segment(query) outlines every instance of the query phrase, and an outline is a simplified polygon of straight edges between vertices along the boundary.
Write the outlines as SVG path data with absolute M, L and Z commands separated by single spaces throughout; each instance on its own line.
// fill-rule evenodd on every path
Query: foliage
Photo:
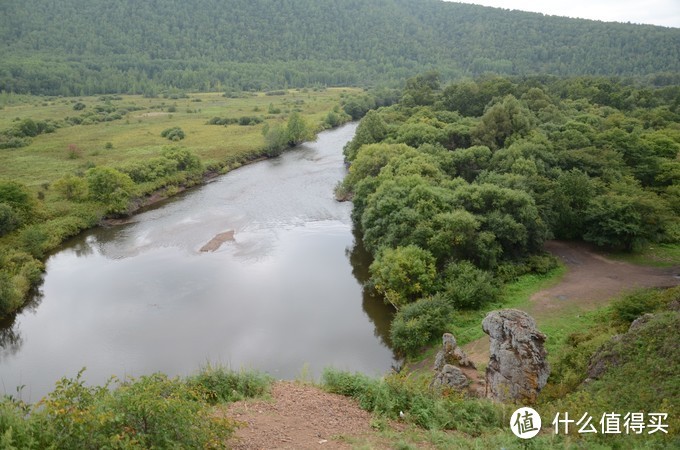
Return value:
M 453 396 L 438 396 L 424 388 L 394 376 L 381 380 L 372 379 L 364 375 L 325 369 L 323 375 L 323 385 L 330 392 L 355 398 L 363 409 L 388 418 L 397 419 L 402 412 L 407 421 L 424 428 L 434 430 L 440 429 L 455 430 L 477 437 L 483 431 L 503 427 L 503 407 L 484 400 L 461 400 Z
M 243 370 L 237 372 L 229 370 L 221 366 L 214 366 L 208 365 L 201 370 L 198 374 L 189 378 L 188 381 L 189 385 L 198 387 L 205 392 L 207 401 L 212 404 L 217 403 L 225 403 L 242 400 L 248 398 L 261 397 L 265 395 L 269 390 L 273 381 L 271 377 L 263 373 Z
M 415 299 L 432 294 L 435 287 L 436 277 L 435 259 L 430 253 L 414 245 L 394 248 L 387 248 L 380 252 L 370 267 L 370 271 L 374 287 L 380 293 L 397 309 L 399 309 Z
M 390 326 L 390 337 L 394 350 L 404 355 L 412 355 L 437 338 L 441 337 L 453 317 L 453 308 L 450 301 L 442 296 L 437 295 L 433 297 L 423 298 L 406 305 L 397 312 Z
M 166 129 L 161 132 L 161 136 L 173 141 L 177 141 L 181 140 L 185 138 L 185 134 L 183 130 L 181 128 L 177 127 L 172 127 Z
M 108 211 L 112 213 L 121 213 L 127 210 L 130 197 L 134 190 L 134 184 L 129 176 L 115 169 L 108 167 L 95 167 L 87 171 L 86 176 L 89 195 L 91 199 L 102 203 L 106 205 Z
M 289 146 L 294 146 L 308 140 L 312 137 L 312 131 L 298 111 L 294 111 L 289 117 L 286 127 L 287 138 Z
M 612 303 L 612 311 L 615 319 L 625 324 L 628 324 L 645 313 L 652 312 L 662 309 L 670 302 L 680 297 L 680 289 L 674 287 L 673 289 L 659 290 L 642 289 L 628 294 L 618 299 Z
M 477 309 L 488 303 L 494 303 L 497 299 L 499 295 L 497 283 L 489 273 L 476 267 L 468 261 L 462 260 L 463 261 L 450 263 L 444 271 L 444 276 L 446 280 L 442 295 L 456 308 L 473 309 Z
M 90 95 L 96 93 L 133 93 L 153 96 L 165 91 L 167 96 L 179 98 L 181 90 L 202 91 L 268 90 L 274 92 L 292 87 L 366 85 L 397 82 L 412 76 L 417 82 L 407 85 L 406 104 L 428 104 L 436 100 L 427 89 L 432 74 L 417 75 L 422 68 L 436 68 L 443 79 L 492 73 L 527 76 L 532 74 L 636 76 L 659 73 L 654 81 L 668 84 L 680 70 L 677 46 L 678 30 L 670 28 L 579 20 L 440 1 L 382 0 L 358 3 L 351 8 L 331 0 L 301 0 L 272 3 L 264 0 L 231 0 L 227 8 L 218 0 L 166 0 L 163 6 L 174 14 L 159 15 L 154 5 L 115 4 L 101 0 L 66 0 L 52 5 L 36 0 L 3 2 L 0 12 L 0 38 L 4 45 L 0 91 L 54 95 Z M 512 92 L 482 88 L 458 90 L 450 96 L 452 104 L 465 106 L 465 115 L 480 115 L 492 97 L 501 97 Z M 632 97 L 603 86 L 586 87 L 598 103 L 619 108 L 629 105 Z M 356 121 L 369 109 L 349 100 L 347 111 Z M 653 102 L 643 94 L 637 101 Z M 182 17 L 182 26 L 177 25 L 177 17 Z
M 74 175 L 69 174 L 57 180 L 54 184 L 54 190 L 60 194 L 64 199 L 75 201 L 83 201 L 87 196 L 87 181 L 81 177 L 74 176 Z
M 0 404 L 1 409 L 8 412 L 7 419 L 0 421 L 0 433 L 5 445 L 28 449 L 57 448 L 116 448 L 131 449 L 154 448 L 225 448 L 227 439 L 235 427 L 233 421 L 215 416 L 207 406 L 205 393 L 200 388 L 161 374 L 156 374 L 118 383 L 113 380 L 103 386 L 89 387 L 82 381 L 82 370 L 75 379 L 62 378 L 58 383 L 55 390 L 33 407 L 5 398 Z

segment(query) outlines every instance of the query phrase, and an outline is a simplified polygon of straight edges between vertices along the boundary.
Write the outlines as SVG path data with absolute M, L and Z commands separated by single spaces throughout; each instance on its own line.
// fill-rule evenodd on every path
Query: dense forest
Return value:
M 431 0 L 285 0 L 273 2 L 265 0 L 168 0 L 107 2 L 102 0 L 8 0 L 0 3 L 0 91 L 55 95 L 84 95 L 106 93 L 154 94 L 172 88 L 200 91 L 266 89 L 320 85 L 367 85 L 401 80 L 435 67 L 446 80 L 490 72 L 511 75 L 546 73 L 557 75 L 590 75 L 653 76 L 652 81 L 660 85 L 675 80 L 680 69 L 680 29 L 580 20 Z
M 390 330 L 394 346 L 405 354 L 416 351 L 451 325 L 453 310 L 479 309 L 499 298 L 499 286 L 527 272 L 545 273 L 555 266 L 554 258 L 542 252 L 546 239 L 584 240 L 606 248 L 630 251 L 647 242 L 677 243 L 680 238 L 680 127 L 680 87 L 658 89 L 635 88 L 613 80 L 586 78 L 556 79 L 512 79 L 493 77 L 441 86 L 436 72 L 408 79 L 399 104 L 371 111 L 363 118 L 352 141 L 345 148 L 346 158 L 352 165 L 337 195 L 354 200 L 353 220 L 362 234 L 363 244 L 373 255 L 370 284 L 399 310 Z

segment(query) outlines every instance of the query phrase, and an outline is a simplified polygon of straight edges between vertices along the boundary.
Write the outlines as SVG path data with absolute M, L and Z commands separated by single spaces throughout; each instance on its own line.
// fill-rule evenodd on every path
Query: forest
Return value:
M 477 309 L 496 301 L 501 286 L 525 273 L 546 273 L 556 266 L 554 258 L 542 251 L 546 239 L 582 240 L 605 248 L 631 252 L 650 242 L 676 244 L 680 238 L 680 127 L 680 87 L 656 89 L 631 86 L 616 80 L 596 78 L 546 79 L 488 77 L 441 86 L 437 72 L 408 79 L 399 104 L 370 111 L 361 121 L 355 137 L 345 148 L 345 156 L 351 164 L 348 176 L 336 191 L 339 198 L 354 200 L 353 221 L 362 234 L 363 244 L 374 256 L 369 284 L 399 311 L 390 329 L 394 347 L 406 354 L 416 352 L 455 322 L 454 311 Z
M 0 3 L 0 91 L 46 95 L 82 95 L 121 93 L 155 95 L 173 88 L 194 91 L 263 90 L 292 87 L 327 86 L 372 86 L 378 84 L 398 84 L 408 77 L 436 68 L 446 80 L 489 73 L 508 75 L 550 74 L 563 76 L 582 75 L 644 76 L 657 85 L 677 83 L 680 66 L 680 30 L 655 26 L 597 22 L 432 0 L 285 0 L 273 2 L 265 0 L 169 0 L 108 2 L 101 0 L 8 0 Z

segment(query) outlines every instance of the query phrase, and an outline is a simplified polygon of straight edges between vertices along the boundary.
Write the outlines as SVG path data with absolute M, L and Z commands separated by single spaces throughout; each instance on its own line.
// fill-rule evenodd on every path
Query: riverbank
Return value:
M 44 131 L 22 141 L 24 145 L 0 153 L 0 182 L 23 199 L 18 207 L 11 199 L 0 199 L 12 205 L 0 228 L 0 280 L 5 287 L 0 292 L 0 318 L 18 310 L 41 280 L 42 261 L 65 241 L 96 225 L 110 226 L 128 222 L 131 216 L 147 210 L 192 187 L 204 184 L 236 168 L 267 158 L 266 127 L 283 127 L 289 115 L 295 113 L 316 133 L 331 126 L 326 121 L 333 112 L 333 126 L 350 120 L 339 108 L 344 97 L 359 93 L 357 89 L 288 90 L 275 96 L 262 93 L 233 98 L 216 93 L 198 94 L 152 99 L 135 96 L 112 96 L 68 98 L 55 97 L 47 98 L 29 97 L 25 103 L 8 106 L 0 110 L 0 130 L 22 130 L 33 125 Z M 99 172 L 98 189 L 111 189 L 93 197 L 91 181 L 87 176 L 93 168 L 110 170 Z M 162 137 L 163 131 L 174 127 L 183 130 L 184 140 L 170 141 Z M 184 167 L 186 154 L 197 161 L 190 167 Z M 167 157 L 167 147 L 181 148 L 180 152 Z M 121 173 L 112 179 L 109 173 Z

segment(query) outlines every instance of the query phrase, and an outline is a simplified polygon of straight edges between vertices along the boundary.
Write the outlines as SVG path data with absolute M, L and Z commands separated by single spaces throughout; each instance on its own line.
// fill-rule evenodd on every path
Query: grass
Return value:
M 457 311 L 453 323 L 448 327 L 461 346 L 480 338 L 484 336 L 481 326 L 481 322 L 490 311 L 503 308 L 513 308 L 524 309 L 529 305 L 529 300 L 534 293 L 553 286 L 559 282 L 566 273 L 567 269 L 563 264 L 544 275 L 532 274 L 523 275 L 516 280 L 505 285 L 499 302 L 487 305 L 479 310 L 467 310 Z
M 35 97 L 22 98 L 23 102 L 10 104 L 0 110 L 0 130 L 9 128 L 22 119 L 63 121 L 68 117 L 76 117 L 102 106 L 111 105 L 117 109 L 136 109 L 125 114 L 121 119 L 87 125 L 64 126 L 53 133 L 35 136 L 27 147 L 0 151 L 0 179 L 18 180 L 36 190 L 44 183 L 52 183 L 66 173 L 77 173 L 92 165 L 115 167 L 126 162 L 143 160 L 157 156 L 161 148 L 175 143 L 159 136 L 164 129 L 177 126 L 186 133 L 186 138 L 177 144 L 197 154 L 206 165 L 228 161 L 259 150 L 264 144 L 262 133 L 264 123 L 253 126 L 230 125 L 226 126 L 206 125 L 207 121 L 216 116 L 234 118 L 245 116 L 262 116 L 268 124 L 284 122 L 289 112 L 300 110 L 307 122 L 317 128 L 327 113 L 340 103 L 341 95 L 355 93 L 357 89 L 343 88 L 331 88 L 320 91 L 291 90 L 284 96 L 267 96 L 263 93 L 250 94 L 243 98 L 227 98 L 219 93 L 196 93 L 180 99 L 148 98 L 128 95 L 112 97 L 47 98 Z M 77 157 L 69 156 L 69 145 L 76 145 L 80 152 Z M 74 111 L 73 106 L 77 101 L 87 105 L 82 111 Z M 269 104 L 281 110 L 281 114 L 268 114 Z M 113 148 L 106 148 L 109 142 Z
M 633 253 L 615 252 L 607 254 L 609 258 L 634 264 L 658 267 L 668 267 L 680 265 L 680 244 L 662 244 L 657 243 L 644 245 L 640 250 Z

